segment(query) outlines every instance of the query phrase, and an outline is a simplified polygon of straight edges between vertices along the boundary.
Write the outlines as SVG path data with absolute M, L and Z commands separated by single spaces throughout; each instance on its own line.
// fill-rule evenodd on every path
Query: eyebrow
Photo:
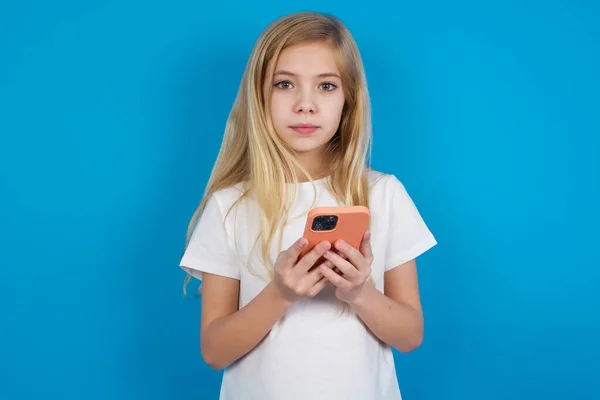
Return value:
M 320 78 L 331 77 L 335 77 L 341 79 L 341 78 L 337 73 L 331 72 L 327 72 L 329 73 L 323 73 L 316 76 Z M 289 71 L 283 70 L 279 70 L 281 71 L 276 71 L 273 76 L 280 75 L 285 75 L 289 76 L 296 77 L 297 75 Z

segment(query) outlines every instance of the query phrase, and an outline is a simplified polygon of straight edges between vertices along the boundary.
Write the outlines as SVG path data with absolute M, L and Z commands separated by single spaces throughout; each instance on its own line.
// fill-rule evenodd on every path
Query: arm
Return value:
M 385 266 L 383 293 L 370 284 L 365 282 L 370 275 L 373 258 L 369 232 L 365 235 L 359 249 L 354 249 L 343 243 L 337 243 L 336 247 L 351 262 L 346 262 L 331 252 L 329 259 L 343 273 L 342 277 L 329 268 L 324 268 L 324 273 L 337 288 L 335 293 L 339 299 L 347 302 L 371 331 L 382 341 L 402 352 L 412 351 L 420 345 L 423 338 L 424 323 L 421 307 L 415 258 L 436 244 L 435 239 L 428 228 L 404 186 L 394 175 L 382 182 L 388 203 L 385 218 L 388 229 L 385 233 L 385 243 L 387 247 L 387 253 L 381 260 Z
M 201 327 L 201 350 L 204 361 L 215 369 L 222 369 L 251 351 L 268 333 L 294 302 L 302 298 L 316 296 L 325 286 L 327 282 L 318 268 L 309 270 L 330 246 L 329 242 L 323 242 L 315 247 L 298 261 L 301 250 L 307 245 L 307 241 L 303 237 L 288 249 L 280 253 L 274 267 L 274 277 L 260 293 L 238 311 L 239 287 L 239 280 L 208 273 L 204 273 Z
M 203 291 L 200 333 L 200 348 L 203 358 L 207 364 L 216 369 L 222 369 L 245 355 L 258 345 L 295 300 L 305 297 L 316 295 L 327 283 L 318 270 L 309 271 L 318 258 L 330 247 L 328 242 L 325 248 L 317 246 L 298 261 L 301 251 L 307 244 L 306 239 L 301 238 L 289 248 L 280 253 L 275 263 L 273 280 L 254 298 L 238 310 L 240 292 L 241 264 L 237 254 L 230 245 L 230 237 L 225 228 L 225 208 L 220 205 L 216 196 L 211 196 L 207 202 L 200 218 L 194 230 L 180 264 L 183 269 L 194 276 L 201 278 Z
M 416 261 L 412 260 L 386 272 L 384 279 L 384 294 L 371 285 L 365 283 L 362 295 L 353 300 L 349 304 L 369 329 L 382 341 L 402 352 L 409 352 L 419 347 L 423 339 L 424 323 L 420 300 L 416 267 Z
M 244 307 L 238 311 L 239 281 L 231 278 L 205 273 L 203 283 L 202 309 L 200 343 L 202 356 L 205 362 L 215 369 L 223 369 L 249 352 L 266 336 L 273 326 L 285 313 L 291 304 L 278 295 L 275 288 L 271 282 L 252 300 Z
M 376 287 L 366 282 L 371 272 L 371 265 L 373 258 L 370 241 L 370 232 L 366 232 L 359 249 L 355 249 L 342 241 L 338 241 L 335 245 L 340 254 L 333 252 L 326 252 L 325 256 L 330 263 L 321 266 L 324 276 L 336 286 L 336 297 L 350 305 L 372 333 L 382 341 L 402 352 L 409 352 L 420 346 L 423 338 L 423 317 L 421 308 L 416 267 L 416 263 L 414 259 L 385 272 L 384 279 L 384 293 L 380 292 Z M 340 270 L 341 274 L 336 273 L 331 267 L 336 267 Z

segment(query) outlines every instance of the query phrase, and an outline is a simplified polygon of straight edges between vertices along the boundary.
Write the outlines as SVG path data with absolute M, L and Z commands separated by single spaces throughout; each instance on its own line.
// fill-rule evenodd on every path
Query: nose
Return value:
M 295 107 L 296 113 L 308 113 L 313 114 L 317 112 L 317 107 L 312 95 L 312 93 L 301 93 L 298 98 Z

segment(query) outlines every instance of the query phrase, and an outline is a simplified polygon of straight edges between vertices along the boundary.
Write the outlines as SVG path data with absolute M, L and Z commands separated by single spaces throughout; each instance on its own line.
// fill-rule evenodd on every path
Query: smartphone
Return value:
M 318 207 L 309 211 L 306 222 L 304 236 L 308 240 L 308 244 L 301 253 L 299 258 L 301 258 L 313 248 L 314 246 L 323 241 L 329 241 L 333 247 L 334 243 L 338 240 L 343 240 L 354 248 L 359 249 L 363 236 L 369 225 L 370 217 L 370 213 L 368 208 L 364 206 L 339 206 L 335 207 Z

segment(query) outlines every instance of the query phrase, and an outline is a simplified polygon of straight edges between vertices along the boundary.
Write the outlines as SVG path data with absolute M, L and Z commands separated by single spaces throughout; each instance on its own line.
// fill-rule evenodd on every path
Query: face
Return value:
M 301 156 L 310 153 L 316 155 L 323 154 L 329 142 L 337 130 L 339 126 L 345 99 L 342 87 L 342 82 L 333 48 L 327 43 L 307 43 L 293 46 L 282 51 L 277 62 L 272 82 L 273 86 L 270 101 L 273 123 L 278 136 L 295 151 Z

